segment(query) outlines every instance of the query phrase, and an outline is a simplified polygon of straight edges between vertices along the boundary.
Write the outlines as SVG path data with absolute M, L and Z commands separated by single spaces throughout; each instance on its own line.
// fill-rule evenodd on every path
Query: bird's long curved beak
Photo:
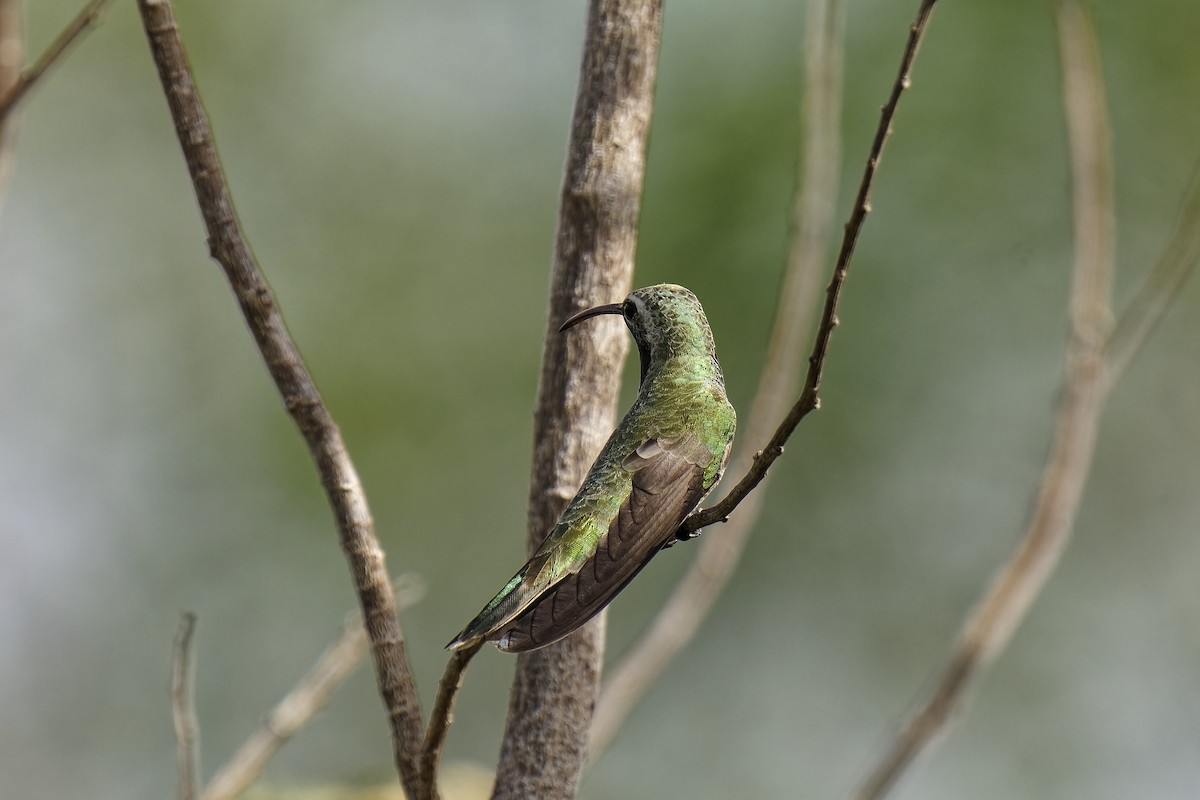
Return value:
M 615 303 L 587 309 L 572 316 L 565 321 L 560 327 L 559 331 L 563 332 L 577 324 L 585 320 L 595 316 L 607 314 L 615 314 L 619 315 L 623 313 L 623 303 Z

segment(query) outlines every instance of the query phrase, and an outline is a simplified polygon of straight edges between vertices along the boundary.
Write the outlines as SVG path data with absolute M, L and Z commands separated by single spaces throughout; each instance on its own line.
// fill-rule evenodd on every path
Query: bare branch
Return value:
M 337 638 L 322 654 L 315 664 L 273 709 L 265 716 L 262 724 L 208 783 L 201 795 L 201 800 L 231 800 L 247 789 L 260 775 L 273 756 L 327 705 L 333 693 L 356 669 L 369 648 L 369 641 L 363 625 L 361 610 L 355 609 L 341 627 Z M 417 602 L 425 590 L 420 581 L 410 576 L 400 576 L 394 585 L 398 610 L 402 611 Z
M 179 800 L 196 800 L 199 796 L 199 741 L 198 724 L 194 704 L 193 660 L 191 646 L 196 620 L 195 614 L 184 612 L 174 644 L 171 686 L 171 698 L 177 745 L 177 754 L 179 777 Z
M 912 68 L 936 0 L 923 0 L 912 25 L 897 77 L 884 105 L 852 212 L 847 224 L 831 281 L 826 290 L 827 297 L 809 363 L 808 373 L 801 395 L 778 427 L 766 448 L 755 456 L 753 466 L 720 503 L 692 515 L 681 524 L 676 537 L 683 539 L 692 538 L 695 532 L 718 521 L 725 521 L 730 514 L 763 479 L 771 465 L 782 454 L 784 445 L 801 420 L 819 406 L 820 383 L 830 338 L 837 323 L 837 306 L 858 236 L 871 208 L 869 198 L 875 174 L 886 142 L 891 133 L 891 123 L 903 92 L 911 86 Z
M 24 0 L 0 0 L 0 98 L 6 97 L 17 83 L 25 59 Z M 16 114 L 0 115 L 0 200 L 2 200 L 12 168 L 17 123 Z
M 1060 0 L 1056 5 L 1063 73 L 1063 87 L 1072 167 L 1075 247 L 1070 304 L 1071 331 L 1067 351 L 1066 374 L 1053 444 L 1043 475 L 1030 525 L 1015 554 L 1000 572 L 958 636 L 950 661 L 930 696 L 918 706 L 854 796 L 863 800 L 883 797 L 908 766 L 943 728 L 975 678 L 1001 654 L 1056 566 L 1070 537 L 1090 469 L 1101 412 L 1107 395 L 1102 349 L 1111 326 L 1110 295 L 1115 247 L 1111 151 L 1098 44 L 1088 18 L 1078 0 Z
M 22 72 L 17 81 L 0 96 L 0 123 L 6 118 L 13 108 L 36 83 L 67 51 L 70 47 L 84 33 L 99 22 L 103 9 L 111 0 L 90 0 L 30 68 Z
M 836 208 L 840 145 L 844 0 L 811 0 L 806 27 L 803 120 L 806 129 L 801 173 L 794 202 L 792 232 L 787 265 L 770 342 L 752 409 L 738 450 L 727 469 L 729 474 L 741 474 L 752 468 L 754 448 L 767 441 L 777 420 L 786 413 L 800 381 L 802 343 L 812 327 Z M 632 708 L 694 634 L 733 573 L 762 506 L 766 488 L 764 484 L 739 507 L 739 513 L 715 536 L 707 538 L 683 579 L 644 634 L 615 669 L 601 692 L 592 726 L 590 758 L 593 762 L 605 751 Z
M 1200 178 L 1195 178 L 1190 188 L 1174 232 L 1159 260 L 1119 319 L 1107 344 L 1108 383 L 1110 388 L 1120 379 L 1129 363 L 1179 292 L 1200 259 Z
M 662 22 L 662 0 L 591 0 L 562 190 L 544 350 L 535 421 L 528 541 L 535 548 L 561 513 L 571 495 L 561 487 L 578 486 L 614 426 L 621 364 L 629 346 L 625 334 L 615 325 L 598 325 L 571 337 L 558 336 L 557 328 L 570 313 L 591 305 L 622 299 L 630 290 Z M 499 800 L 563 800 L 574 797 L 584 761 L 602 659 L 604 614 L 559 643 L 519 656 L 493 796 Z
M 170 3 L 165 0 L 139 0 L 139 9 L 207 230 L 210 253 L 222 266 L 286 408 L 309 447 L 338 526 L 340 542 L 348 561 L 374 655 L 377 681 L 391 724 L 394 759 L 409 797 L 417 798 L 420 784 L 418 764 L 424 733 L 419 703 L 397 615 L 394 594 L 363 488 L 341 435 L 285 325 L 276 300 L 244 238 L 216 150 L 208 118 L 201 106 Z
M 438 767 L 448 730 L 453 721 L 453 711 L 458 692 L 461 688 L 467 666 L 486 641 L 481 639 L 474 643 L 454 652 L 451 657 L 444 672 L 438 691 L 422 751 L 422 763 L 421 768 L 424 782 L 431 792 L 438 784 Z
M 0 97 L 6 97 L 19 80 L 25 56 L 24 11 L 24 0 L 0 0 Z

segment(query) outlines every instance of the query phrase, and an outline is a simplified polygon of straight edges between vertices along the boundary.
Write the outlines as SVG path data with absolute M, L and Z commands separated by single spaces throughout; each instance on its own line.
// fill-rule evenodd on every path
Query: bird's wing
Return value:
M 674 439 L 648 439 L 624 459 L 622 467 L 631 474 L 631 490 L 593 554 L 558 582 L 551 582 L 563 572 L 554 568 L 555 547 L 534 557 L 526 567 L 522 583 L 527 583 L 530 592 L 519 592 L 529 598 L 493 627 L 488 639 L 496 639 L 501 651 L 516 652 L 535 649 L 565 637 L 602 609 L 644 566 L 706 493 L 703 474 L 716 456 L 693 432 Z

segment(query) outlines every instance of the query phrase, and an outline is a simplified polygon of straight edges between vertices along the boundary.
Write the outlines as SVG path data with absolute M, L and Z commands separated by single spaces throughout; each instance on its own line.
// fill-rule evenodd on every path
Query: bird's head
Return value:
M 672 284 L 661 284 L 635 290 L 622 302 L 590 308 L 572 316 L 562 324 L 559 331 L 564 331 L 589 318 L 605 314 L 622 315 L 638 347 L 641 360 L 643 378 L 652 367 L 679 356 L 707 356 L 713 359 L 715 350 L 711 330 L 699 301 L 693 293 L 684 287 Z

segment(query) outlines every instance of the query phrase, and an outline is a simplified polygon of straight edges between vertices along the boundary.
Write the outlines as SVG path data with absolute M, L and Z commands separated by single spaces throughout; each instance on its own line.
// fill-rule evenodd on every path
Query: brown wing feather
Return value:
M 601 610 L 648 562 L 687 514 L 698 504 L 706 493 L 703 487 L 703 475 L 715 455 L 693 433 L 674 440 L 650 439 L 624 460 L 623 466 L 633 474 L 631 491 L 594 554 L 576 573 L 569 574 L 510 624 L 495 633 L 499 649 L 508 652 L 520 652 L 544 646 L 568 635 Z

